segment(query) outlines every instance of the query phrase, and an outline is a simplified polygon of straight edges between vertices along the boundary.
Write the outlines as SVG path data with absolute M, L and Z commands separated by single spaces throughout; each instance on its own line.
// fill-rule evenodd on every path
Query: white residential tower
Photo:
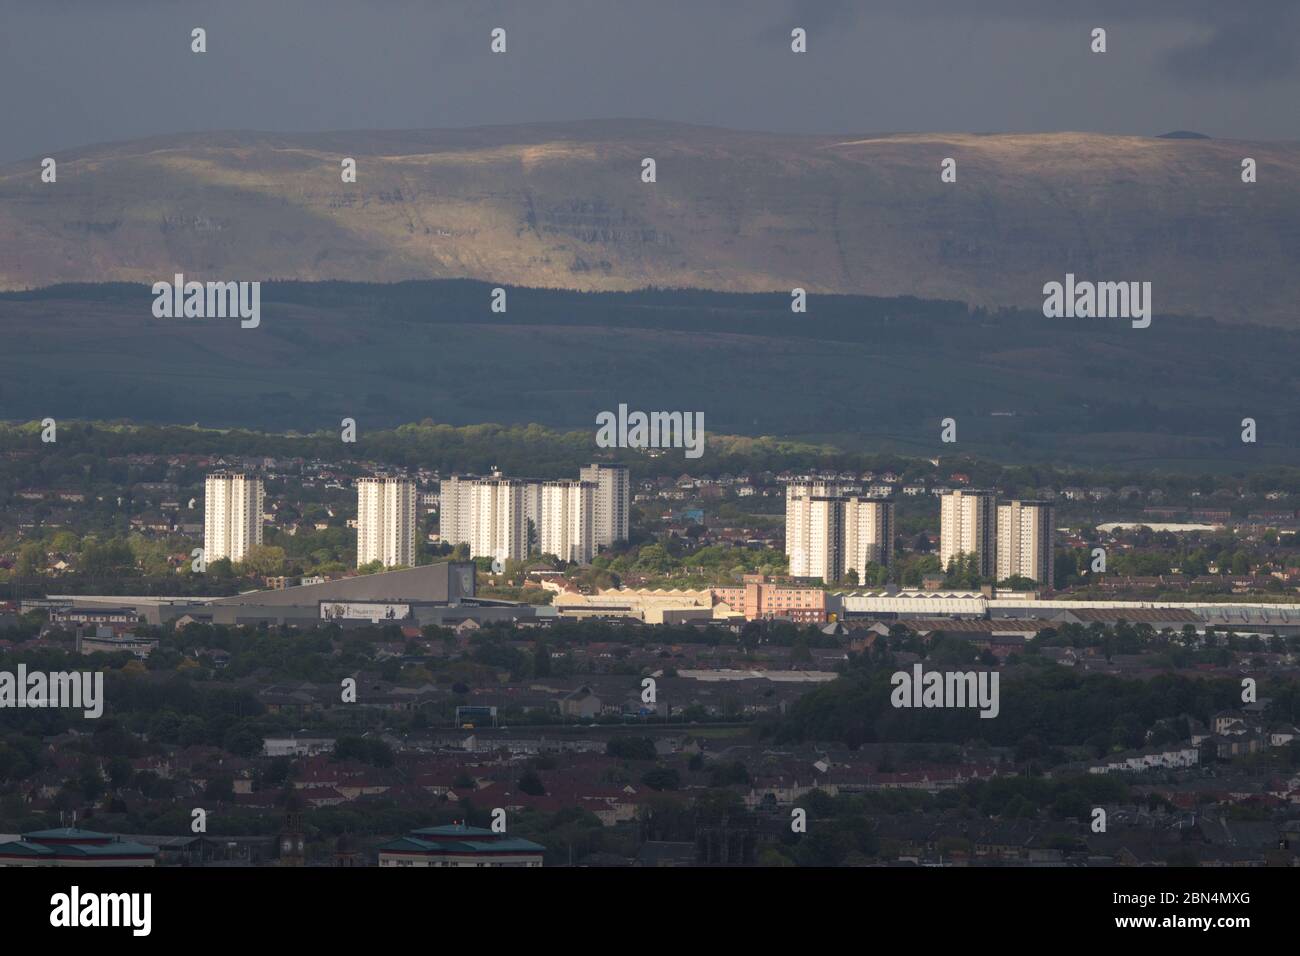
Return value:
M 417 496 L 414 482 L 405 478 L 371 477 L 357 480 L 358 505 L 357 518 L 357 567 L 378 561 L 387 567 L 401 565 L 415 567 L 418 526 L 417 515 Z
M 204 560 L 210 563 L 224 558 L 236 563 L 244 560 L 253 546 L 262 544 L 263 538 L 262 516 L 264 497 L 264 487 L 261 479 L 241 473 L 218 472 L 206 476 L 204 525 L 205 529 Z

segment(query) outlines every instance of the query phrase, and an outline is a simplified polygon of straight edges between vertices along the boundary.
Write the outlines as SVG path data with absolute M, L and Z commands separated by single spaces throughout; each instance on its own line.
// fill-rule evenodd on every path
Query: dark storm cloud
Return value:
M 1089 3 L 1056 3 L 1049 0 L 881 0 L 869 3 L 846 0 L 787 0 L 784 19 L 807 28 L 856 24 L 869 15 L 885 13 L 943 20 L 977 14 L 990 20 L 1073 23 L 1109 27 L 1117 23 L 1140 22 L 1183 23 L 1198 33 L 1180 41 L 1160 59 L 1164 70 L 1175 79 L 1197 83 L 1247 85 L 1300 75 L 1300 4 L 1294 0 L 1099 0 Z M 770 35 L 787 32 L 780 26 L 771 27 Z
M 1246 16 L 1235 22 L 1214 26 L 1206 39 L 1185 45 L 1169 54 L 1165 62 L 1170 73 L 1178 79 L 1198 84 L 1225 84 L 1250 86 L 1263 82 L 1296 77 L 1300 67 L 1300 4 L 1279 12 L 1276 17 L 1264 21 Z
M 1068 2 L 1049 0 L 509 0 L 223 0 L 0 0 L 0 113 L 4 118 L 0 160 L 27 158 L 90 143 L 172 132 L 228 129 L 303 130 L 442 127 L 616 117 L 639 117 L 788 132 L 864 132 L 898 130 L 1081 130 L 1149 134 L 1180 128 L 1246 138 L 1295 139 L 1299 24 L 1294 0 L 1104 0 Z M 1088 33 L 1094 25 L 1107 27 L 1111 50 L 1103 57 L 1087 53 Z M 509 29 L 509 54 L 488 53 L 488 31 L 495 25 Z M 189 30 L 199 24 L 209 31 L 209 53 L 189 53 Z M 789 30 L 796 25 L 809 30 L 809 53 L 789 53 Z

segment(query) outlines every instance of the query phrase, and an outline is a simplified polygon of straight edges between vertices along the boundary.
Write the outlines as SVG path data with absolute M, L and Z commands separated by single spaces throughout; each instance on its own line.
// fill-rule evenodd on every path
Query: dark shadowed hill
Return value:
M 7 331 L 0 357 L 0 419 L 93 418 L 300 430 L 337 429 L 342 417 L 354 417 L 362 430 L 427 419 L 450 424 L 535 423 L 594 432 L 596 415 L 626 402 L 631 409 L 704 412 L 706 432 L 832 440 L 838 445 L 929 456 L 968 452 L 1026 460 L 1188 463 L 1231 468 L 1298 459 L 1300 376 L 1295 360 L 1297 331 L 1172 317 L 1138 330 L 1125 321 L 1045 319 L 1040 311 L 988 312 L 953 302 L 813 295 L 806 315 L 791 314 L 788 295 L 693 292 L 585 293 L 510 287 L 507 314 L 490 313 L 491 285 L 461 280 L 374 285 L 288 283 L 263 286 L 260 327 L 242 330 L 237 319 L 154 319 L 147 286 L 67 287 L 0 295 L 0 325 Z M 947 416 L 958 421 L 957 446 L 940 444 L 940 421 Z M 1241 444 L 1242 418 L 1257 419 L 1259 442 Z

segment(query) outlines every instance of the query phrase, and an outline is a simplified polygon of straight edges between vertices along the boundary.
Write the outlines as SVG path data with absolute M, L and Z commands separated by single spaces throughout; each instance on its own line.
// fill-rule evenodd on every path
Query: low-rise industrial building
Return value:
M 422 828 L 378 847 L 378 866 L 386 867 L 542 867 L 545 848 L 533 842 L 490 830 L 461 824 Z

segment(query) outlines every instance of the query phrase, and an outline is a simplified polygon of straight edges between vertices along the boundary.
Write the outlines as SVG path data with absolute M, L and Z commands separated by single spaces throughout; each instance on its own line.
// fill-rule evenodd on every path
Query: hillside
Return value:
M 1121 320 L 1045 320 L 1040 312 L 984 312 L 953 302 L 814 295 L 808 315 L 791 315 L 787 295 L 695 292 L 588 293 L 510 288 L 507 315 L 489 313 L 490 285 L 452 280 L 378 285 L 278 283 L 263 286 L 260 327 L 245 330 L 233 319 L 154 319 L 146 286 L 79 286 L 0 295 L 0 326 L 6 330 L 6 347 L 0 351 L 0 419 L 90 418 L 316 431 L 353 416 L 362 430 L 427 419 L 447 424 L 535 423 L 594 432 L 596 413 L 627 403 L 632 409 L 702 411 L 709 434 L 794 436 L 844 447 L 930 456 L 969 453 L 1022 460 L 1170 464 L 1229 469 L 1300 460 L 1300 384 L 1294 331 L 1181 317 L 1137 331 Z M 940 419 L 958 420 L 958 445 L 939 443 Z M 1259 443 L 1241 444 L 1241 418 L 1257 419 Z M 1243 392 L 1243 376 L 1267 386 Z
M 391 281 L 461 277 L 528 286 L 603 291 L 675 286 L 746 292 L 804 287 L 811 291 L 951 299 L 983 306 L 1041 307 L 1043 283 L 1073 271 L 1082 278 L 1152 281 L 1156 315 L 1203 315 L 1230 322 L 1293 325 L 1300 285 L 1300 144 L 1081 134 L 1013 135 L 928 134 L 817 136 L 770 135 L 647 121 L 608 121 L 447 131 L 308 134 L 219 133 L 184 135 L 98 146 L 58 154 L 58 183 L 40 183 L 38 158 L 0 168 L 0 289 L 27 289 L 63 282 L 151 282 L 182 272 L 191 278 Z M 1240 183 L 1240 159 L 1248 154 L 1259 162 L 1258 183 Z M 339 162 L 345 155 L 358 159 L 358 183 L 341 183 Z M 959 163 L 956 184 L 940 183 L 939 163 L 950 155 Z M 647 155 L 657 160 L 658 182 L 641 183 L 640 162 Z

